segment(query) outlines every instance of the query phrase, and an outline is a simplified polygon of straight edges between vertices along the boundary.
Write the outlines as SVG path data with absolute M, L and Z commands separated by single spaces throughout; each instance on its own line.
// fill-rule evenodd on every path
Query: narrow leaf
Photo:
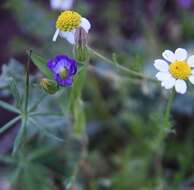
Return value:
M 0 134 L 7 130 L 14 125 L 17 121 L 21 119 L 21 117 L 19 116 L 11 120 L 3 126 L 0 128 Z
M 0 162 L 2 162 L 8 164 L 15 164 L 17 162 L 14 158 L 10 156 L 0 155 Z
M 84 107 L 83 103 L 81 99 L 77 99 L 76 106 L 74 108 L 74 120 L 75 118 L 74 125 L 74 131 L 76 135 L 76 136 L 80 137 L 83 136 L 84 132 L 85 134 L 85 128 L 86 124 L 85 117 Z
M 13 78 L 11 81 L 10 79 L 9 85 L 11 93 L 16 101 L 16 106 L 19 110 L 21 107 L 22 101 L 18 90 L 16 84 L 16 83 Z
M 37 53 L 32 52 L 31 57 L 33 62 L 39 69 L 47 78 L 52 79 L 53 77 L 53 76 L 52 72 L 48 69 L 47 64 L 47 60 L 41 56 L 36 54 Z
M 40 104 L 44 99 L 46 96 L 45 94 L 41 95 L 40 96 L 35 102 L 32 106 L 33 107 L 29 108 L 29 112 L 33 112 L 37 109 Z
M 70 95 L 69 108 L 72 112 L 77 98 L 79 98 L 81 95 L 82 88 L 83 88 L 86 76 L 86 68 L 85 66 L 81 68 L 77 74 L 74 80 L 73 86 L 71 90 Z
M 21 144 L 24 137 L 27 124 L 27 121 L 25 120 L 23 120 L 20 128 L 15 140 L 13 148 L 12 155 L 15 155 Z
M 64 142 L 64 139 L 62 139 L 56 136 L 49 132 L 43 127 L 36 122 L 33 118 L 29 118 L 29 121 L 36 127 L 40 130 L 42 130 L 40 131 L 48 137 L 52 138 L 52 139 L 57 141 L 60 142 Z
M 14 106 L 0 100 L 0 107 L 5 109 L 11 112 L 18 113 L 20 113 L 20 110 L 15 107 Z

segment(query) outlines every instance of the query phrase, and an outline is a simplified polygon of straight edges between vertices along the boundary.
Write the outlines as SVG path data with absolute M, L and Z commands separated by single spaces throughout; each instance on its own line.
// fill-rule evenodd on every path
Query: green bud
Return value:
M 40 80 L 40 85 L 47 93 L 51 94 L 55 94 L 59 89 L 59 87 L 57 83 L 56 82 L 56 81 L 45 78 L 44 78 Z
M 83 62 L 87 60 L 89 55 L 89 53 L 87 47 L 87 35 L 88 35 L 86 31 L 81 27 L 77 29 L 75 35 L 75 40 L 74 53 L 76 60 L 81 61 L 79 62 Z
M 89 56 L 89 53 L 87 47 L 75 47 L 74 50 L 75 59 L 78 61 L 83 62 L 87 60 Z

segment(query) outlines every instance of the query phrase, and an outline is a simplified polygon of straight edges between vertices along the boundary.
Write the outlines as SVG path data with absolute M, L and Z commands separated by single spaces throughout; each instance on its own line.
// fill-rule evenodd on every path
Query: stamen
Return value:
M 59 74 L 62 79 L 65 79 L 67 75 L 67 71 L 64 67 L 63 69 L 61 69 Z
M 191 74 L 192 71 L 190 67 L 187 62 L 183 61 L 176 61 L 172 63 L 171 63 L 169 67 L 169 71 L 172 75 L 174 77 L 177 79 L 181 79 L 184 80 L 188 79 L 188 78 Z

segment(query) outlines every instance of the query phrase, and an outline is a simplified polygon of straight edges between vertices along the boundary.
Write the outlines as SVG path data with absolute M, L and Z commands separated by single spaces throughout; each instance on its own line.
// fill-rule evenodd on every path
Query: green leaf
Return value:
M 76 104 L 76 106 L 74 108 L 74 131 L 76 136 L 79 137 L 83 136 L 84 132 L 85 134 L 85 129 L 86 123 L 85 118 L 84 105 L 81 99 L 77 99 Z
M 32 118 L 29 118 L 29 121 L 36 127 L 45 135 L 48 137 L 49 137 L 56 141 L 60 142 L 64 142 L 64 139 L 62 139 L 58 137 L 47 131 L 45 127 L 40 125 L 37 121 Z
M 44 94 L 39 96 L 32 106 L 29 108 L 29 112 L 33 112 L 37 109 L 41 102 L 45 99 L 46 95 L 45 92 Z
M 47 64 L 47 60 L 41 56 L 33 52 L 32 51 L 31 57 L 33 62 L 46 77 L 50 79 L 53 79 L 53 75 L 51 71 L 48 69 Z
M 13 148 L 12 154 L 15 155 L 21 144 L 24 137 L 27 124 L 27 121 L 25 120 L 23 120 L 20 128 L 15 140 Z
M 13 185 L 13 186 L 17 184 L 19 178 L 22 170 L 21 167 L 17 167 L 10 175 L 9 180 L 11 185 Z
M 0 162 L 1 162 L 12 165 L 12 164 L 16 164 L 17 162 L 14 158 L 10 156 L 0 155 Z
M 75 77 L 72 89 L 71 90 L 70 95 L 69 108 L 72 112 L 73 111 L 76 100 L 76 99 L 81 97 L 81 92 L 85 82 L 86 76 L 86 66 L 84 66 L 81 68 L 80 69 Z
M 70 94 L 70 99 L 69 108 L 72 113 L 73 113 L 74 119 L 74 131 L 76 135 L 77 136 L 79 137 L 83 135 L 85 130 L 85 118 L 84 107 L 81 96 L 82 90 L 85 82 L 86 76 L 86 68 L 85 66 L 81 68 L 75 78 L 73 87 Z
M 0 100 L 0 107 L 5 109 L 11 112 L 18 113 L 20 113 L 20 110 L 13 106 L 7 103 Z
M 16 83 L 14 80 L 15 79 L 11 79 L 9 83 L 9 85 L 11 93 L 16 101 L 16 106 L 19 110 L 20 109 L 22 104 L 22 100 L 20 96 L 19 92 L 17 88 Z
M 49 145 L 45 146 L 44 146 L 37 149 L 29 153 L 28 158 L 29 160 L 35 162 L 33 161 L 37 161 L 37 160 L 42 158 L 43 157 L 53 153 L 53 147 L 52 147 Z
M 0 134 L 7 130 L 11 127 L 18 121 L 21 119 L 21 116 L 19 116 L 11 120 L 3 126 L 0 128 Z

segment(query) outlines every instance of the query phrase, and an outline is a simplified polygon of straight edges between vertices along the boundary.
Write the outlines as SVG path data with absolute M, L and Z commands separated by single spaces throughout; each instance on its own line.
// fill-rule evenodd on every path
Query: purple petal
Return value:
M 71 86 L 73 82 L 73 75 L 75 75 L 77 71 L 77 62 L 73 59 L 72 59 L 65 55 L 59 55 L 55 57 L 55 58 L 48 61 L 48 68 L 54 73 L 55 79 L 58 83 L 59 85 L 64 86 Z M 61 69 L 66 69 L 68 74 L 67 75 L 65 78 L 66 79 L 61 78 L 60 74 Z
M 62 79 L 58 73 L 55 77 L 55 79 L 58 83 L 60 86 L 71 86 L 73 82 L 73 78 L 71 76 L 69 77 L 64 78 L 66 79 Z

